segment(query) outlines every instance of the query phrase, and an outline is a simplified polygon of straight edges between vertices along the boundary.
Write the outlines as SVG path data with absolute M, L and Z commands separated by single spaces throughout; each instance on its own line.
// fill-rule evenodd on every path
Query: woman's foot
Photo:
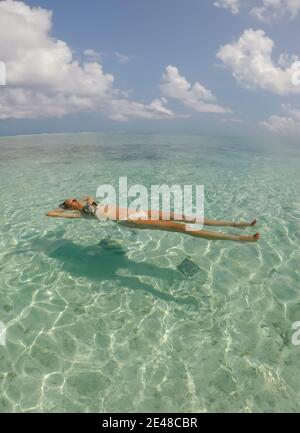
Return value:
M 255 218 L 252 222 L 248 223 L 233 223 L 233 227 L 239 228 L 252 227 L 256 225 L 257 221 Z
M 256 241 L 260 240 L 260 235 L 259 233 L 255 233 L 257 234 L 246 236 L 239 236 L 239 241 L 246 242 L 258 242 Z

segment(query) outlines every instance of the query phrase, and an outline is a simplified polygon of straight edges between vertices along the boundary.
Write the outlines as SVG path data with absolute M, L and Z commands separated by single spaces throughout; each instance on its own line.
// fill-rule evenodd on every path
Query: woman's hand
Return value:
M 95 202 L 95 199 L 91 196 L 85 196 L 84 198 L 83 196 L 83 201 L 87 202 L 86 203 L 86 204 L 91 205 Z

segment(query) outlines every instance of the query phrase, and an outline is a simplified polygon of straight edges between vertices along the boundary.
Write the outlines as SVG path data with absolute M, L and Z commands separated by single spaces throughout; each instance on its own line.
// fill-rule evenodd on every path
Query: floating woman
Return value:
M 47 212 L 46 216 L 52 217 L 73 218 L 93 218 L 101 220 L 111 220 L 131 228 L 142 229 L 158 230 L 182 233 L 195 237 L 211 240 L 226 240 L 242 242 L 257 242 L 260 238 L 260 234 L 248 235 L 234 235 L 211 231 L 191 229 L 190 225 L 196 223 L 196 219 L 192 220 L 183 216 L 178 216 L 172 212 L 167 215 L 162 211 L 137 211 L 105 205 L 96 202 L 93 197 L 88 196 L 81 200 L 74 199 L 66 199 L 57 209 Z M 252 227 L 256 225 L 256 219 L 249 223 L 212 220 L 204 218 L 203 225 L 218 227 L 223 226 L 239 228 Z M 166 220 L 169 215 L 169 220 Z

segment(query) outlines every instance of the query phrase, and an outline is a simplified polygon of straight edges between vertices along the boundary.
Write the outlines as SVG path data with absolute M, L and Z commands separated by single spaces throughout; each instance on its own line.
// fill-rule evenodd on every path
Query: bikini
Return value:
M 90 216 L 96 217 L 96 214 L 97 208 L 99 204 L 94 201 L 90 206 L 90 204 L 86 204 L 81 210 L 85 215 Z
M 82 211 L 85 215 L 95 217 L 99 219 L 103 219 L 103 214 L 100 209 L 107 207 L 102 203 L 93 202 L 91 205 L 87 204 L 83 207 Z M 129 215 L 124 218 L 121 218 L 121 221 L 130 219 L 135 220 L 140 220 L 138 219 L 146 220 L 148 219 L 148 215 L 145 211 L 141 210 L 129 214 Z

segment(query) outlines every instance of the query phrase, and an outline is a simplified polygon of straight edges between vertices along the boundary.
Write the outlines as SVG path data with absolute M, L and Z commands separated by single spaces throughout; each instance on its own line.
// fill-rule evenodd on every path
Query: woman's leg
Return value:
M 196 223 L 196 217 L 190 218 L 183 215 L 179 215 L 171 211 L 170 213 L 165 212 L 161 211 L 157 211 L 149 210 L 148 213 L 148 217 L 153 220 L 162 221 L 168 221 L 186 222 L 191 224 Z M 204 218 L 203 224 L 207 226 L 222 226 L 242 228 L 256 225 L 256 219 L 249 223 L 243 222 L 237 223 L 232 221 L 212 220 Z
M 249 223 L 244 223 L 242 222 L 238 223 L 230 221 L 226 221 L 212 220 L 204 218 L 204 225 L 211 226 L 228 226 L 241 228 L 244 227 L 255 226 L 256 222 L 256 219 Z
M 253 242 L 258 241 L 260 237 L 259 232 L 254 235 L 244 236 L 234 235 L 230 235 L 219 232 L 206 231 L 202 230 L 190 230 L 186 224 L 182 224 L 175 222 L 171 221 L 141 220 L 136 220 L 134 221 L 122 221 L 121 224 L 130 227 L 140 229 L 161 230 L 187 234 L 188 235 L 199 238 L 204 238 L 210 240 L 227 240 L 243 242 Z

